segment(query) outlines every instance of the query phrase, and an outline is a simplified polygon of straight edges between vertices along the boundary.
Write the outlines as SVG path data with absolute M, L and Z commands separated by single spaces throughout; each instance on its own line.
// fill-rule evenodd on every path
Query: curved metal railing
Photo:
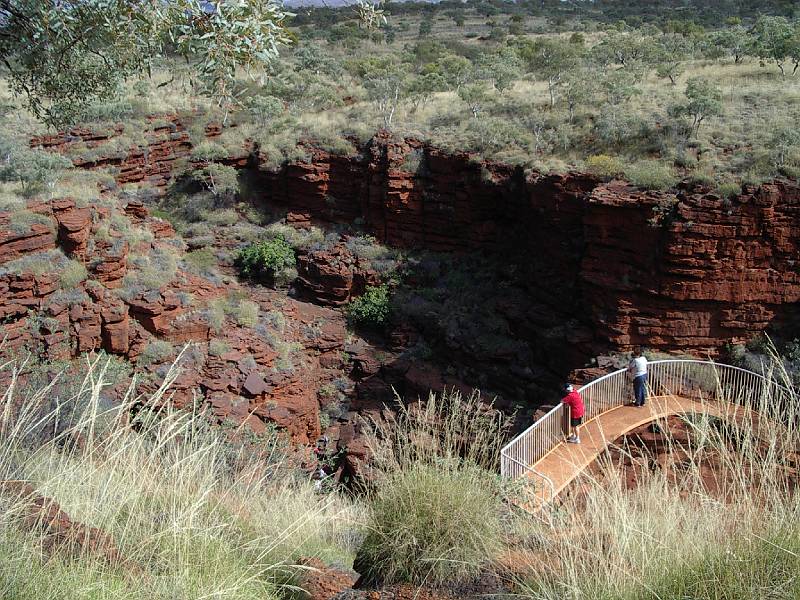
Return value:
M 648 363 L 648 396 L 672 395 L 691 398 L 697 398 L 758 406 L 760 401 L 768 399 L 772 402 L 782 403 L 785 395 L 792 393 L 789 389 L 768 377 L 742 368 L 710 361 L 676 359 L 655 361 Z M 515 479 L 527 474 L 549 488 L 553 497 L 553 482 L 546 476 L 531 467 L 564 440 L 569 413 L 566 405 L 560 404 L 552 409 L 515 438 L 501 450 L 501 474 L 504 478 Z M 597 379 L 579 388 L 586 408 L 585 423 L 632 400 L 633 388 L 627 369 L 620 369 Z

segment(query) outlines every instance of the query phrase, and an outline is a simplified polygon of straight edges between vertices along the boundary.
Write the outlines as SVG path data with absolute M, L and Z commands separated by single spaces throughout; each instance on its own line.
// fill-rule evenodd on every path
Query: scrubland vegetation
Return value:
M 54 223 L 34 210 L 36 201 L 67 197 L 106 211 L 88 243 L 85 265 L 54 249 L 3 263 L 0 274 L 58 272 L 57 291 L 47 302 L 83 303 L 97 247 L 127 254 L 127 272 L 111 293 L 130 300 L 193 273 L 217 283 L 237 272 L 244 282 L 272 285 L 282 293 L 297 277 L 298 255 L 343 245 L 381 278 L 343 308 L 352 329 L 381 330 L 397 315 L 479 356 L 521 355 L 532 350 L 507 334 L 508 322 L 496 314 L 513 267 L 483 256 L 402 255 L 353 226 L 296 228 L 249 202 L 246 178 L 222 160 L 258 149 L 267 170 L 310 158 L 310 147 L 353 156 L 379 130 L 535 170 L 581 169 L 603 178 L 624 178 L 643 189 L 668 190 L 683 180 L 709 185 L 728 198 L 745 184 L 800 174 L 800 14 L 792 2 L 730 3 L 661 3 L 656 7 L 634 2 L 444 2 L 296 9 L 294 16 L 269 3 L 244 0 L 230 13 L 188 20 L 198 3 L 156 3 L 137 20 L 126 2 L 97 3 L 122 15 L 119 23 L 95 22 L 76 9 L 73 22 L 52 24 L 39 0 L 24 20 L 14 13 L 18 1 L 0 3 L 0 54 L 5 62 L 0 141 L 0 210 L 9 212 L 8 228 L 19 236 Z M 532 517 L 507 501 L 526 491 L 497 476 L 498 451 L 510 434 L 509 421 L 482 398 L 447 392 L 365 421 L 371 453 L 366 478 L 351 490 L 317 491 L 302 466 L 307 457 L 280 432 L 216 426 L 202 408 L 172 409 L 169 389 L 187 357 L 170 342 L 148 337 L 133 364 L 92 354 L 69 364 L 14 357 L 0 366 L 0 596 L 21 600 L 47 598 L 299 598 L 308 556 L 360 572 L 368 585 L 404 583 L 458 590 L 489 575 L 496 584 L 492 594 L 534 599 L 599 598 L 793 599 L 800 596 L 797 394 L 780 407 L 763 397 L 755 408 L 776 426 L 766 428 L 691 417 L 689 447 L 669 439 L 669 470 L 647 456 L 636 489 L 622 490 L 618 466 L 605 457 L 598 476 L 586 477 L 558 503 Z M 162 197 L 139 185 L 117 187 L 114 168 L 89 172 L 72 166 L 125 155 L 156 128 L 164 140 L 176 134 L 175 115 L 188 125 L 193 150 Z M 253 330 L 276 350 L 276 371 L 292 371 L 299 342 L 284 340 L 285 315 L 261 306 L 239 289 L 196 305 L 214 336 L 233 323 Z M 780 359 L 763 339 L 728 349 L 733 361 L 793 386 L 800 376 L 800 343 L 785 338 Z M 75 143 L 64 156 L 29 146 L 30 137 L 79 124 L 112 138 L 107 144 Z M 120 207 L 130 198 L 146 198 L 155 215 L 169 220 L 178 233 L 153 245 L 154 232 L 131 221 Z M 99 537 L 55 534 L 50 502 L 57 502 L 73 522 L 96 528 Z M 421 152 L 411 152 L 399 168 L 422 175 L 425 167 Z M 435 350 L 420 338 L 403 358 L 428 358 Z M 210 339 L 207 354 L 219 358 L 232 350 L 227 340 Z M 318 390 L 320 399 L 343 397 L 335 379 Z M 330 401 L 319 418 L 324 430 L 341 407 Z M 137 377 L 162 385 L 156 392 L 138 393 Z M 398 283 L 401 270 L 414 271 L 415 288 Z M 129 393 L 109 392 L 134 372 Z M 220 137 L 206 140 L 206 124 L 221 125 Z M 181 307 L 195 304 L 192 293 L 180 292 Z M 240 359 L 244 368 L 257 365 L 249 353 Z M 87 37 L 63 34 L 84 25 Z M 45 317 L 31 313 L 24 319 L 36 325 Z
M 800 165 L 800 142 L 796 134 L 800 32 L 793 7 L 776 2 L 757 8 L 697 5 L 679 15 L 657 6 L 645 12 L 637 6 L 619 8 L 624 3 L 552 3 L 447 2 L 434 4 L 405 3 L 380 7 L 386 19 L 364 24 L 363 15 L 353 9 L 304 8 L 284 21 L 287 42 L 265 67 L 256 65 L 250 76 L 232 75 L 222 96 L 204 97 L 209 88 L 167 51 L 153 58 L 149 78 L 121 81 L 109 100 L 62 107 L 65 115 L 103 130 L 122 122 L 124 132 L 112 142 L 123 151 L 140 142 L 146 116 L 196 113 L 193 158 L 213 161 L 193 175 L 216 194 L 223 193 L 230 178 L 214 160 L 242 152 L 246 139 L 257 144 L 271 166 L 307 158 L 303 140 L 336 153 L 351 154 L 380 127 L 390 128 L 395 135 L 422 138 L 449 150 L 469 150 L 478 156 L 544 170 L 590 169 L 604 176 L 624 176 L 643 188 L 666 189 L 685 177 L 730 192 L 741 184 L 783 175 L 795 176 Z M 3 152 L 13 158 L 3 169 L 3 179 L 20 181 L 23 194 L 50 178 L 59 158 L 10 145 Z M 203 139 L 207 121 L 224 122 L 225 128 L 216 142 Z M 70 149 L 76 159 L 89 160 L 94 149 L 77 145 Z
M 797 80 L 791 75 L 798 26 L 784 16 L 721 20 L 705 28 L 691 19 L 647 19 L 638 14 L 616 22 L 598 22 L 580 11 L 559 17 L 535 16 L 526 5 L 445 5 L 390 8 L 388 25 L 369 36 L 340 13 L 320 9 L 301 13 L 291 23 L 301 23 L 298 47 L 255 94 L 280 99 L 287 108 L 277 114 L 296 123 L 294 130 L 336 152 L 346 151 L 342 136 L 368 137 L 379 126 L 389 127 L 396 135 L 421 138 L 450 150 L 470 150 L 479 156 L 540 169 L 583 168 L 604 158 L 621 166 L 602 175 L 624 176 L 644 188 L 667 189 L 684 177 L 721 186 L 795 173 L 798 146 L 791 131 L 796 115 Z M 269 137 L 257 126 L 260 144 L 270 155 L 285 151 L 286 124 L 279 124 Z M 246 118 L 248 131 L 253 131 L 253 114 Z M 318 99 L 318 106 L 308 106 L 309 99 Z
M 255 438 L 240 431 L 209 427 L 202 414 L 191 411 L 130 412 L 141 401 L 163 405 L 180 364 L 180 357 L 154 398 L 139 398 L 132 388 L 124 404 L 108 403 L 103 390 L 121 373 L 111 360 L 90 358 L 81 374 L 66 372 L 49 383 L 27 376 L 39 367 L 18 362 L 3 364 L 6 374 L 15 374 L 4 391 L 1 429 L 4 511 L 0 525 L 2 593 L 7 598 L 294 598 L 303 572 L 300 559 L 314 556 L 335 564 L 354 564 L 372 584 L 403 582 L 454 589 L 485 573 L 495 573 L 503 594 L 532 598 L 797 598 L 800 504 L 796 495 L 798 432 L 796 394 L 791 395 L 788 406 L 775 406 L 771 398 L 759 398 L 752 407 L 776 422 L 772 427 L 744 421 L 735 426 L 700 416 L 690 418 L 690 444 L 669 443 L 668 454 L 681 468 L 643 468 L 636 489 L 622 490 L 616 465 L 608 461 L 561 502 L 533 517 L 504 503 L 512 489 L 498 479 L 495 469 L 499 450 L 508 433 L 508 421 L 477 395 L 466 399 L 454 393 L 402 408 L 395 417 L 371 422 L 372 482 L 364 493 L 348 498 L 336 492 L 318 493 L 297 466 L 295 452 L 273 432 Z M 90 544 L 85 537 L 58 542 L 44 513 L 26 522 L 33 498 L 13 492 L 13 483 L 29 481 L 37 493 L 58 503 L 72 521 L 100 529 L 106 542 Z M 787 384 L 788 377 L 777 361 L 772 376 Z M 713 485 L 709 484 L 708 467 L 713 464 Z

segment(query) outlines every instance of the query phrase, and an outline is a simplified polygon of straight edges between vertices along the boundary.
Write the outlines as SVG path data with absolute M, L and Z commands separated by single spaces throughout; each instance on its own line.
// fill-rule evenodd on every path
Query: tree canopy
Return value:
M 276 0 L 170 0 L 61 0 L 56 4 L 49 0 L 0 0 L 0 60 L 5 67 L 12 92 L 24 98 L 31 112 L 52 126 L 61 126 L 79 120 L 87 101 L 110 97 L 125 78 L 150 71 L 154 63 L 170 55 L 180 56 L 191 63 L 197 88 L 223 105 L 236 98 L 235 76 L 237 68 L 252 69 L 266 65 L 277 57 L 279 46 L 290 41 L 284 23 L 287 14 Z

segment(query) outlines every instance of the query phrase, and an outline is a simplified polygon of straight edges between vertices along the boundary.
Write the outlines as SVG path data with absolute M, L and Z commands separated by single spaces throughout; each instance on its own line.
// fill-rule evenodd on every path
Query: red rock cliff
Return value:
M 399 141 L 381 133 L 352 158 L 312 149 L 309 162 L 290 164 L 275 173 L 264 168 L 258 152 L 249 160 L 262 201 L 287 207 L 290 221 L 300 226 L 312 220 L 335 223 L 362 222 L 382 243 L 440 251 L 503 250 L 525 274 L 527 301 L 509 301 L 506 312 L 522 335 L 541 339 L 543 359 L 561 364 L 642 343 L 657 349 L 703 353 L 749 338 L 772 323 L 788 321 L 800 300 L 797 264 L 800 239 L 800 187 L 794 182 L 771 182 L 728 201 L 702 189 L 675 194 L 642 192 L 622 182 L 603 183 L 585 174 L 525 175 L 521 169 L 471 160 L 468 154 L 449 154 L 415 141 Z M 169 179 L 169 170 L 177 158 L 187 155 L 191 147 L 178 120 L 169 136 L 155 135 L 152 149 L 134 149 L 128 158 L 117 159 L 120 181 L 151 180 L 163 186 Z M 7 253 L 17 244 L 43 243 L 35 240 L 6 240 Z M 57 148 L 57 140 L 49 138 L 34 141 Z M 330 297 L 346 298 L 347 290 L 336 290 Z M 243 157 L 234 157 L 230 164 L 244 165 Z M 81 139 L 91 139 L 88 132 L 79 132 Z M 555 324 L 564 332 L 553 335 Z M 326 290 L 316 290 L 324 301 Z
M 800 188 L 795 182 L 776 182 L 749 189 L 730 201 L 701 188 L 676 194 L 641 192 L 623 182 L 602 183 L 582 174 L 523 176 L 522 171 L 501 165 L 471 162 L 465 154 L 448 155 L 412 142 L 408 144 L 376 138 L 361 159 L 347 159 L 316 152 L 311 163 L 290 166 L 277 173 L 262 173 L 262 188 L 265 201 L 286 205 L 297 222 L 313 219 L 347 223 L 359 218 L 385 244 L 451 251 L 498 248 L 513 238 L 517 244 L 516 259 L 529 275 L 529 306 L 516 308 L 523 320 L 571 323 L 564 341 L 588 355 L 645 344 L 656 349 L 715 353 L 725 343 L 745 340 L 774 322 L 788 321 L 800 298 L 800 283 L 795 262 L 800 258 Z M 404 170 L 406 157 L 416 155 L 415 172 Z

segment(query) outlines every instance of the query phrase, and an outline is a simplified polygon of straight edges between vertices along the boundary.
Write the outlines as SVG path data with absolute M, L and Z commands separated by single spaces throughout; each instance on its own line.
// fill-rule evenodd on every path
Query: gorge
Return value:
M 113 293 L 129 270 L 129 253 L 151 254 L 177 235 L 170 224 L 149 214 L 191 156 L 192 144 L 181 118 L 155 120 L 146 145 L 105 153 L 122 129 L 99 134 L 84 129 L 33 139 L 30 145 L 68 154 L 77 143 L 94 150 L 91 160 L 73 158 L 76 169 L 112 168 L 117 183 L 102 194 L 115 199 L 126 220 L 152 231 L 152 240 L 135 249 L 112 231 L 110 239 L 97 238 L 111 209 L 66 198 L 28 206 L 51 223 L 36 223 L 22 234 L 11 226 L 11 214 L 0 214 L 0 266 L 57 248 L 88 267 L 89 277 L 77 298 L 57 294 L 56 274 L 27 272 L 24 266 L 0 270 L 0 327 L 10 349 L 37 341 L 51 360 L 98 349 L 136 360 L 153 340 L 200 343 L 189 355 L 190 365 L 177 381 L 176 401 L 186 406 L 197 389 L 219 419 L 250 423 L 257 430 L 272 421 L 303 443 L 325 431 L 357 454 L 355 415 L 380 411 L 396 394 L 411 398 L 454 385 L 465 393 L 477 386 L 503 409 L 522 408 L 524 420 L 536 406 L 552 401 L 556 382 L 562 377 L 588 377 L 612 366 L 615 356 L 641 344 L 656 352 L 716 357 L 766 331 L 796 328 L 800 283 L 796 261 L 800 255 L 800 185 L 779 179 L 725 198 L 701 186 L 684 185 L 675 193 L 641 191 L 621 180 L 608 181 L 585 173 L 544 174 L 484 161 L 380 133 L 350 156 L 336 155 L 307 143 L 308 160 L 270 170 L 257 148 L 246 147 L 219 162 L 237 167 L 246 179 L 250 202 L 284 211 L 286 223 L 296 228 L 354 226 L 388 246 L 417 256 L 417 267 L 404 281 L 406 307 L 383 335 L 349 335 L 340 307 L 381 278 L 348 250 L 347 235 L 328 247 L 298 251 L 298 275 L 293 296 L 226 278 L 210 281 L 179 267 L 180 277 L 165 286 L 126 297 Z M 283 314 L 283 326 L 273 330 L 228 325 L 215 335 L 226 347 L 213 352 L 206 303 L 232 293 L 253 298 L 269 314 Z M 444 305 L 447 319 L 431 318 L 422 288 L 431 288 L 463 259 L 466 279 L 486 282 L 479 296 Z M 274 367 L 286 357 L 286 343 L 297 350 L 291 369 Z M 117 187 L 137 182 L 146 193 L 122 194 Z M 223 128 L 208 124 L 204 136 L 213 140 Z M 426 353 L 408 352 L 422 339 Z M 29 311 L 38 309 L 46 317 L 31 320 Z M 426 270 L 431 255 L 437 267 Z M 194 305 L 181 299 L 191 293 Z

